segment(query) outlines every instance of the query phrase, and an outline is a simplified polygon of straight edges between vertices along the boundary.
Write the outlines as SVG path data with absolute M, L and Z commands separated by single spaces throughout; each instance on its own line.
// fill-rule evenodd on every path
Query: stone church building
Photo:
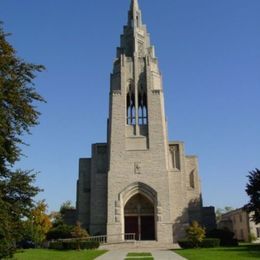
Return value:
M 186 156 L 183 142 L 168 140 L 167 124 L 165 112 L 162 79 L 154 49 L 150 42 L 150 37 L 146 27 L 142 21 L 142 16 L 137 0 L 132 0 L 128 14 L 128 22 L 124 27 L 111 74 L 109 104 L 109 116 L 107 126 L 107 143 L 97 143 L 92 145 L 92 158 L 82 158 L 79 162 L 79 178 L 77 184 L 77 218 L 92 235 L 108 235 L 108 239 L 113 240 L 113 235 L 120 235 L 123 241 L 125 233 L 136 233 L 136 240 L 155 240 L 165 243 L 172 243 L 185 235 L 185 229 L 193 219 L 210 226 L 214 212 L 214 207 L 202 208 L 202 201 L 197 156 Z

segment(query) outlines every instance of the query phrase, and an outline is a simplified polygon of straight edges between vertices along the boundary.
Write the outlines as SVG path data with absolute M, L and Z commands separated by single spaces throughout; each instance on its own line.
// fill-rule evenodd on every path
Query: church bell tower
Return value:
M 166 233 L 172 232 L 169 226 L 170 219 L 169 183 L 167 170 L 168 166 L 168 147 L 162 80 L 154 48 L 150 42 L 150 37 L 146 27 L 142 21 L 142 15 L 137 0 L 132 0 L 128 16 L 128 21 L 121 36 L 121 41 L 113 67 L 113 72 L 111 76 L 108 143 L 109 151 L 108 188 L 108 220 L 107 229 L 109 233 L 137 232 L 140 239 L 147 236 L 143 231 L 146 225 L 145 221 L 148 221 L 153 234 L 150 239 L 157 239 L 163 234 L 160 239 L 164 239 Z M 141 205 L 142 209 L 136 210 L 136 216 L 134 216 L 134 209 L 125 211 L 125 207 L 128 199 L 139 194 L 139 200 L 146 199 L 151 202 L 151 210 L 145 209 L 145 205 Z M 128 225 L 137 226 L 131 230 L 126 222 L 132 222 Z M 136 207 L 140 206 L 138 200 L 134 197 Z M 146 210 L 150 212 L 147 216 L 142 211 Z M 172 237 L 169 233 L 167 237 Z
M 135 234 L 136 240 L 153 240 L 163 243 L 172 243 L 185 236 L 185 228 L 193 219 L 203 223 L 203 214 L 197 156 L 185 156 L 184 143 L 180 141 L 168 141 L 167 124 L 165 115 L 162 79 L 154 49 L 150 42 L 150 37 L 146 27 L 142 21 L 142 16 L 137 0 L 131 0 L 127 23 L 124 27 L 116 54 L 110 81 L 109 112 L 107 131 L 107 143 L 92 144 L 92 158 L 81 158 L 79 164 L 79 178 L 77 184 L 77 218 L 92 235 L 107 235 L 107 240 L 113 242 L 124 241 L 128 233 Z M 208 217 L 212 209 L 207 209 Z

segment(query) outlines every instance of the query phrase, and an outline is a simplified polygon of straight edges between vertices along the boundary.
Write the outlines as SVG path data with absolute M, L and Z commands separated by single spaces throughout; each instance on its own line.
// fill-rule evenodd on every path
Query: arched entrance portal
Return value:
M 137 193 L 129 199 L 125 205 L 124 210 L 125 233 L 136 233 L 136 240 L 155 240 L 155 226 L 154 207 L 153 203 L 143 195 L 139 193 Z

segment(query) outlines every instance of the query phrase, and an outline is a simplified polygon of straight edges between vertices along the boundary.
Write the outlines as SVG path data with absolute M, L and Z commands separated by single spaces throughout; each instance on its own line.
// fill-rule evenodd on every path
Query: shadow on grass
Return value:
M 248 244 L 246 245 L 241 245 L 237 247 L 228 247 L 218 248 L 218 251 L 228 251 L 241 252 L 245 251 L 246 252 L 256 252 L 260 254 L 260 244 Z
M 209 248 L 187 249 L 180 249 L 174 250 L 176 253 L 188 258 L 189 259 L 242 259 L 256 259 L 254 258 L 260 259 L 260 244 L 243 244 L 236 247 L 227 247 Z

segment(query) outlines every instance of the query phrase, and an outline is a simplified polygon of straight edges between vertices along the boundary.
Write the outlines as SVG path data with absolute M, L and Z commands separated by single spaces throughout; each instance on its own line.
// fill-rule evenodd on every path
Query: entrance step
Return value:
M 134 241 L 132 242 L 125 242 L 110 244 L 103 244 L 98 248 L 101 249 L 107 250 L 124 249 L 134 249 L 132 250 L 141 249 L 146 249 L 144 248 L 151 249 L 176 249 L 180 248 L 178 244 L 169 243 L 169 244 L 162 243 L 155 241 Z

